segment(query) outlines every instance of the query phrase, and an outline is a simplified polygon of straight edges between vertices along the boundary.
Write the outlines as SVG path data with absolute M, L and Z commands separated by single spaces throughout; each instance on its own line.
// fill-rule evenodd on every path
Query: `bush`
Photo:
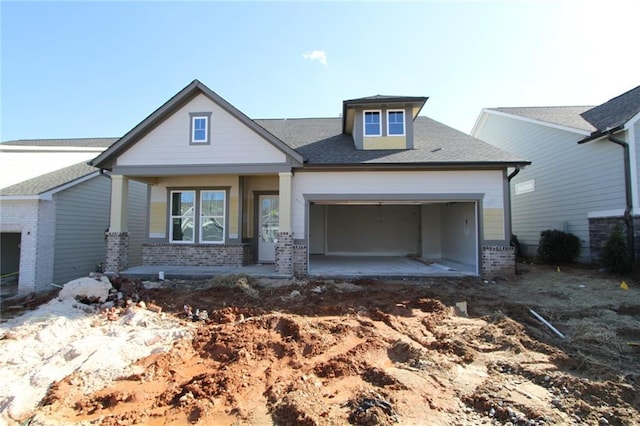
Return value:
M 510 245 L 515 248 L 515 255 L 516 257 L 519 256 L 520 252 L 520 244 L 517 235 L 513 234 L 512 233 L 510 241 Z
M 578 237 L 572 234 L 563 232 L 558 230 L 546 230 L 541 232 L 538 249 L 538 255 L 543 261 L 551 263 L 569 263 L 575 261 L 578 257 L 580 253 L 580 241 Z
M 603 249 L 601 256 L 601 260 L 605 267 L 609 269 L 612 273 L 621 274 L 632 271 L 633 264 L 626 240 L 620 226 L 616 226 L 613 232 L 609 237 Z

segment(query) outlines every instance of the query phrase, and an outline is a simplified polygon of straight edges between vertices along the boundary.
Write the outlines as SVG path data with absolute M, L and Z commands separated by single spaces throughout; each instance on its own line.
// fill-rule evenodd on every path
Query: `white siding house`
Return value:
M 62 284 L 96 270 L 105 261 L 105 231 L 109 225 L 111 182 L 109 176 L 83 162 L 44 173 L 0 189 L 0 239 L 2 246 L 0 265 L 0 276 L 18 277 L 18 291 L 22 293 L 49 290 L 52 283 Z M 146 214 L 139 214 L 146 211 L 147 185 L 133 182 L 129 196 L 132 208 L 128 220 L 132 236 L 132 246 L 139 249 L 141 239 L 146 233 Z M 52 144 L 62 144 L 65 153 L 71 150 L 70 144 L 103 144 L 114 140 L 45 140 L 12 142 L 33 145 L 42 144 L 52 152 L 59 152 Z M 30 155 L 42 162 L 41 151 L 29 149 L 22 151 L 21 164 L 31 164 Z M 134 255 L 130 261 L 133 265 L 140 264 L 140 257 Z M 53 153 L 49 160 L 57 161 L 57 155 Z M 48 164 L 43 164 L 43 170 L 49 170 Z M 96 151 L 89 151 L 94 156 Z M 79 146 L 81 152 L 85 147 Z
M 535 256 L 541 232 L 548 229 L 558 229 L 578 236 L 582 244 L 581 261 L 597 261 L 604 242 L 615 224 L 621 225 L 633 235 L 639 231 L 630 218 L 638 215 L 638 126 L 640 107 L 640 88 L 636 88 L 599 106 L 487 108 L 482 111 L 472 131 L 472 135 L 495 146 L 515 153 L 532 161 L 532 165 L 518 172 L 510 183 L 513 234 L 517 236 L 525 255 Z M 628 147 L 629 161 L 625 159 L 625 143 Z M 628 209 L 628 220 L 623 219 Z M 625 176 L 625 168 L 630 177 Z
M 133 242 L 123 223 L 131 180 L 149 183 L 148 230 L 141 252 L 143 266 L 240 266 L 253 263 L 273 263 L 277 274 L 307 275 L 318 258 L 332 256 L 407 256 L 429 261 L 453 262 L 476 276 L 514 271 L 514 254 L 509 244 L 510 226 L 509 197 L 506 172 L 509 167 L 526 167 L 529 162 L 419 114 L 428 98 L 404 96 L 375 96 L 344 101 L 342 117 L 330 118 L 252 120 L 196 79 L 90 163 L 112 175 L 111 217 L 107 239 L 107 269 L 120 272 Z

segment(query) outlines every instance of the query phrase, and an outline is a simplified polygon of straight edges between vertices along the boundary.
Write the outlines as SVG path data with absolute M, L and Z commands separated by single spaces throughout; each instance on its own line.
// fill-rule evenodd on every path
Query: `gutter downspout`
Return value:
M 508 175 L 507 179 L 509 183 L 520 171 L 521 170 L 519 165 L 517 165 L 516 164 L 515 169 L 512 173 Z
M 632 214 L 633 208 L 631 181 L 630 156 L 630 151 L 629 144 L 622 140 L 615 138 L 613 135 L 609 134 L 608 139 L 609 141 L 623 147 L 624 159 L 625 193 L 626 205 L 624 215 L 624 220 L 627 232 L 627 241 L 632 261 L 635 260 L 635 245 L 634 226 Z

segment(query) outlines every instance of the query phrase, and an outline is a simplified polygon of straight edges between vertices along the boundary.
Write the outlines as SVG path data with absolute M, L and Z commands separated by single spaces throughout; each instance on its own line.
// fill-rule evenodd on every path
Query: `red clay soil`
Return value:
M 299 282 L 283 285 L 234 277 L 203 282 L 167 282 L 163 287 L 145 291 L 144 298 L 162 307 L 165 311 L 185 318 L 184 305 L 207 311 L 208 319 L 197 321 L 193 340 L 176 341 L 172 351 L 153 355 L 139 361 L 141 373 L 119 379 L 106 388 L 89 395 L 79 394 L 77 383 L 84 379 L 77 374 L 53 384 L 31 424 L 177 425 L 182 424 L 219 425 L 401 425 L 534 424 L 640 424 L 638 384 L 640 353 L 628 340 L 638 339 L 638 291 L 633 288 L 621 300 L 611 302 L 605 309 L 627 319 L 618 328 L 627 332 L 616 341 L 580 340 L 574 320 L 593 317 L 606 291 L 617 292 L 616 280 L 579 270 L 561 283 L 555 270 L 538 268 L 510 281 L 484 281 L 476 278 L 427 280 L 420 282 L 387 282 L 368 280 L 349 282 Z M 580 293 L 580 282 L 594 288 L 592 305 L 572 306 L 562 288 Z M 573 337 L 561 340 L 527 311 L 533 306 Z M 461 301 L 467 301 L 469 318 L 450 307 Z M 619 345 L 614 360 L 601 346 Z

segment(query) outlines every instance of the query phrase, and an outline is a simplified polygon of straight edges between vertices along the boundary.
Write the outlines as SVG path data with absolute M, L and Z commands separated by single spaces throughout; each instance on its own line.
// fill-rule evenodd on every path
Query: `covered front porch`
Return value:
M 313 255 L 309 259 L 309 269 L 308 276 L 312 278 L 333 279 L 379 278 L 384 279 L 418 279 L 430 277 L 463 277 L 476 275 L 474 270 L 468 266 L 450 261 L 428 262 L 401 256 L 335 256 Z M 120 272 L 124 276 L 149 280 L 162 278 L 167 279 L 205 279 L 223 275 L 243 275 L 252 277 L 276 279 L 291 278 L 290 274 L 278 273 L 274 264 L 264 264 L 257 263 L 240 266 L 195 266 L 173 265 L 152 265 L 131 267 Z

